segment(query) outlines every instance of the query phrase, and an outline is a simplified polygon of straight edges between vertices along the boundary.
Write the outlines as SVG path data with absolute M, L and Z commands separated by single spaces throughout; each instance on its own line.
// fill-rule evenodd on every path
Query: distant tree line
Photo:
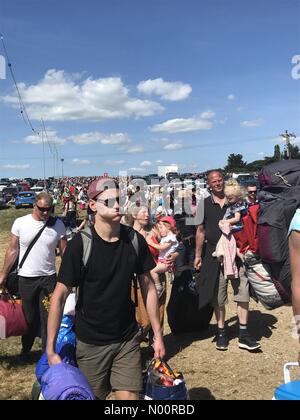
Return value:
M 243 160 L 243 155 L 233 153 L 228 156 L 227 160 L 227 164 L 224 168 L 224 172 L 256 172 L 260 170 L 264 165 L 271 163 L 281 160 L 288 159 L 289 157 L 292 159 L 300 159 L 300 151 L 298 145 L 289 144 L 288 149 L 286 148 L 282 153 L 279 145 L 275 145 L 274 149 L 274 153 L 272 157 L 266 156 L 260 160 L 256 160 L 252 162 L 248 163 Z

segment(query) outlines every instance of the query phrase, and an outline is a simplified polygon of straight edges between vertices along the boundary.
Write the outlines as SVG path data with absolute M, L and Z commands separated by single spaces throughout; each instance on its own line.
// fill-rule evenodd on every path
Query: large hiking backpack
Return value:
M 258 176 L 260 183 L 263 187 L 268 186 L 289 186 L 287 187 L 293 186 L 300 185 L 300 159 L 293 159 L 291 160 L 283 160 L 279 161 L 269 164 L 262 168 Z
M 258 227 L 257 231 L 258 237 L 258 247 L 259 253 L 263 261 L 270 264 L 279 263 L 283 263 L 288 258 L 288 229 L 291 221 L 296 211 L 300 206 L 300 185 L 289 187 L 265 187 L 259 194 L 260 208 L 258 220 Z
M 259 179 L 263 187 L 258 196 L 260 207 L 257 230 L 258 242 L 258 252 L 263 263 L 269 264 L 270 272 L 273 281 L 284 302 L 291 303 L 291 277 L 289 261 L 288 238 L 288 229 L 291 221 L 296 211 L 300 206 L 300 160 L 289 160 L 287 161 L 279 161 L 265 166 L 259 173 Z
M 260 209 L 259 204 L 249 206 L 247 215 L 243 217 L 243 229 L 240 233 L 240 238 L 244 239 L 239 244 L 240 250 L 244 255 L 244 263 L 250 287 L 250 296 L 261 303 L 267 309 L 274 309 L 279 307 L 290 301 L 290 287 L 289 262 L 287 258 L 284 264 L 280 263 L 276 264 L 271 264 L 263 261 L 259 254 L 258 227 L 258 220 Z

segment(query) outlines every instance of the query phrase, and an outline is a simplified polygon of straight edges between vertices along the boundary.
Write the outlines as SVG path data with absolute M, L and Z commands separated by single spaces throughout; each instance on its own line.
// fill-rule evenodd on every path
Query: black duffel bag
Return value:
M 198 333 L 207 330 L 213 314 L 213 307 L 209 304 L 200 309 L 199 308 L 199 299 L 191 269 L 186 269 L 185 271 L 177 272 L 175 276 L 169 301 L 167 308 L 168 321 L 170 328 L 173 333 L 182 333 L 193 332 Z

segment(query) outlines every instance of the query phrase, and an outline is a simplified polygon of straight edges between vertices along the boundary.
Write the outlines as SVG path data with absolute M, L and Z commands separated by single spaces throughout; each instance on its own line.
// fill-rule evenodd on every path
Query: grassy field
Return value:
M 185 334 L 177 336 L 171 333 L 166 319 L 164 331 L 164 335 L 168 361 L 171 367 L 178 371 L 182 371 L 186 380 L 192 400 L 216 399 L 235 400 L 243 399 L 248 400 L 271 399 L 275 389 L 283 380 L 283 363 L 296 360 L 299 346 L 298 342 L 292 335 L 292 313 L 290 307 L 284 307 L 271 311 L 265 310 L 261 305 L 251 302 L 251 310 L 249 324 L 250 331 L 261 342 L 262 348 L 261 352 L 251 353 L 239 349 L 237 343 L 237 326 L 236 307 L 229 295 L 230 302 L 227 307 L 228 328 L 230 339 L 230 346 L 227 352 L 216 352 L 214 340 L 215 325 L 213 320 L 208 331 L 203 334 Z M 32 354 L 32 359 L 29 364 L 21 364 L 18 358 L 20 350 L 20 338 L 11 338 L 0 342 L 0 399 L 6 400 L 25 399 L 30 399 L 32 385 L 35 380 L 35 365 L 40 356 L 40 343 L 37 338 Z M 12 209 L 0 210 L 0 266 L 1 268 L 9 237 L 9 231 L 14 219 L 31 211 L 29 210 L 16 210 Z
M 5 209 L 1 210 L 0 211 L 0 227 L 1 237 L 3 233 L 4 234 L 9 233 L 10 230 L 12 225 L 15 218 L 23 216 L 32 212 L 32 209 L 20 209 L 16 210 L 14 207 L 10 206 Z

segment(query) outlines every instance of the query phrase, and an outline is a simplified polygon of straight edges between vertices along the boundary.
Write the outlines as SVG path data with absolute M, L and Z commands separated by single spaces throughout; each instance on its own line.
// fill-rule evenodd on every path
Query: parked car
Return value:
M 15 200 L 15 208 L 18 209 L 22 207 L 33 207 L 36 197 L 36 195 L 34 192 L 28 191 L 23 191 L 18 194 Z
M 179 180 L 181 179 L 179 173 L 177 172 L 169 172 L 166 174 L 166 178 L 169 182 L 173 180 Z
M 0 209 L 4 209 L 6 206 L 6 201 L 4 196 L 0 191 Z
M 5 198 L 7 204 L 9 202 L 13 202 L 15 201 L 15 197 L 18 195 L 19 191 L 17 187 L 7 187 L 3 189 L 2 192 Z
M 22 181 L 18 184 L 16 185 L 22 187 L 22 190 L 19 191 L 29 191 L 30 189 L 30 185 L 29 183 L 25 181 Z
M 0 180 L 0 192 L 2 192 L 4 188 L 6 188 L 11 184 L 8 182 L 3 182 L 5 181 L 1 182 Z
M 30 190 L 32 192 L 36 192 L 34 193 L 38 194 L 45 191 L 43 187 L 37 186 L 33 186 L 35 187 L 31 187 Z

